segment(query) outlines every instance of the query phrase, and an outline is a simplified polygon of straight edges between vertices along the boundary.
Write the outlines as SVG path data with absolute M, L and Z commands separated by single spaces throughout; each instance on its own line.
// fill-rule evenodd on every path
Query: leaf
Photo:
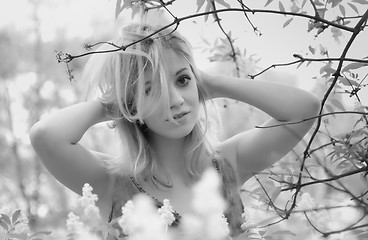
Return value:
M 327 8 L 323 7 L 324 8 L 319 8 L 318 7 L 317 12 L 321 18 L 324 18 L 325 16 L 325 14 L 327 10 Z
M 304 7 L 307 1 L 308 0 L 303 0 L 301 7 L 302 9 Z
M 115 10 L 115 17 L 116 19 L 123 9 L 124 10 L 126 8 L 131 8 L 132 6 L 132 1 L 134 0 L 124 0 L 124 2 L 122 6 L 121 4 L 121 0 L 117 0 Z
M 328 112 L 334 112 L 334 110 L 332 106 L 328 104 L 326 104 L 325 107 L 326 108 Z M 334 116 L 333 114 L 332 116 Z
M 310 46 L 308 47 L 310 52 L 314 55 L 315 53 L 315 48 L 314 48 Z
M 9 228 L 9 225 L 2 219 L 0 219 L 0 227 L 4 228 L 7 232 Z
M 299 63 L 297 67 L 297 70 L 304 62 L 303 61 Z
M 346 3 L 358 14 L 359 14 L 359 12 L 356 6 L 350 3 Z
M 264 7 L 268 6 L 273 0 L 268 0 L 265 5 Z
M 230 8 L 230 5 L 223 0 L 215 0 L 216 2 L 222 5 L 227 8 Z
M 355 86 L 359 86 L 359 83 L 355 82 L 357 81 L 346 79 L 348 78 L 339 77 L 339 82 L 345 86 L 350 86 L 348 87 Z
M 324 4 L 320 2 L 318 1 L 320 0 L 315 0 L 314 3 L 316 6 L 324 6 Z
M 352 0 L 352 2 L 355 2 L 361 4 L 368 4 L 368 1 L 366 0 Z
M 14 223 L 19 219 L 21 212 L 21 210 L 19 210 L 15 211 L 12 215 L 12 222 Z
M 5 214 L 1 214 L 1 218 L 4 222 L 10 226 L 11 225 L 11 221 L 9 217 L 10 216 L 8 216 Z
M 335 99 L 333 99 L 332 98 L 331 103 L 340 110 L 343 111 L 345 111 L 345 108 L 343 104 L 339 101 Z
M 121 0 L 117 0 L 115 8 L 115 18 L 117 18 L 117 17 L 121 11 L 121 6 L 120 8 L 121 4 Z
M 274 203 L 280 194 L 281 192 L 281 187 L 277 187 L 273 189 L 270 195 L 270 198 L 273 203 Z
M 266 232 L 267 231 L 261 230 L 260 229 L 259 234 L 262 236 L 264 236 Z
M 351 63 L 345 66 L 342 70 L 344 73 L 344 71 L 348 71 L 352 69 L 357 69 L 359 68 L 368 66 L 368 64 L 367 63 L 363 63 L 353 62 L 355 63 Z
M 320 69 L 320 74 L 326 73 L 328 75 L 333 74 L 336 70 L 331 67 L 331 63 L 328 63 Z
M 340 4 L 342 0 L 333 0 L 332 3 L 332 8 L 333 8 Z
M 205 12 L 207 12 L 211 11 L 212 7 L 212 5 L 208 2 L 206 8 L 205 7 Z M 208 20 L 209 14 L 208 14 L 206 15 L 205 16 L 205 22 Z M 209 1 L 210 0 L 206 0 L 208 1 Z
M 280 0 L 279 4 L 279 8 L 281 12 L 285 12 L 285 8 L 281 2 Z
M 283 29 L 284 28 L 290 24 L 290 22 L 294 19 L 292 18 L 288 19 L 283 25 Z
M 296 236 L 296 234 L 288 230 L 281 230 L 271 233 L 274 234 L 279 234 L 288 235 L 286 234 Z
M 340 11 L 345 18 L 346 11 L 344 6 L 340 4 L 339 7 Z
M 197 5 L 198 7 L 196 12 L 198 12 L 205 2 L 205 0 L 197 0 Z

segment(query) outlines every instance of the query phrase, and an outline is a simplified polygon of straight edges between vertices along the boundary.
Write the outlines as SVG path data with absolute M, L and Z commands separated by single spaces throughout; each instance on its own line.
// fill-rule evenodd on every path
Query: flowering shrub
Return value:
M 223 214 L 226 204 L 220 193 L 220 180 L 217 174 L 214 170 L 208 170 L 204 174 L 201 180 L 194 187 L 194 196 L 192 204 L 194 214 L 187 214 L 182 216 L 180 227 L 176 229 L 168 228 L 175 221 L 174 210 L 167 198 L 163 202 L 163 206 L 158 209 L 154 206 L 152 199 L 146 195 L 141 194 L 136 196 L 122 207 L 122 217 L 115 219 L 110 223 L 104 223 L 98 214 L 98 209 L 95 204 L 98 199 L 97 195 L 92 193 L 93 189 L 87 182 L 82 189 L 83 195 L 78 201 L 82 209 L 81 217 L 71 212 L 68 216 L 67 225 L 69 239 L 85 239 L 86 234 L 93 235 L 93 239 L 101 239 L 105 238 L 109 235 L 118 239 L 141 240 L 148 239 L 152 240 L 191 239 L 203 239 L 218 240 L 227 239 L 229 232 L 228 224 Z M 120 229 L 116 229 L 116 222 Z
M 28 224 L 28 220 L 26 216 L 20 211 L 22 210 L 17 210 L 11 214 L 10 212 L 4 209 L 0 209 L 0 239 L 3 240 L 19 239 L 20 240 L 40 240 L 42 236 L 50 234 L 50 232 L 38 232 L 31 234 Z
M 209 240 L 218 240 L 231 239 L 229 236 L 229 229 L 227 220 L 223 214 L 226 204 L 220 192 L 220 180 L 216 171 L 211 169 L 206 171 L 203 175 L 202 179 L 193 187 L 192 213 L 185 214 L 182 216 L 180 225 L 175 228 L 169 228 L 175 220 L 174 209 L 169 200 L 165 199 L 162 206 L 158 210 L 155 206 L 152 199 L 146 195 L 141 194 L 136 196 L 122 207 L 122 216 L 107 224 L 100 216 L 98 207 L 96 207 L 97 195 L 92 193 L 94 189 L 87 182 L 83 187 L 82 191 L 83 195 L 79 199 L 78 203 L 80 207 L 78 214 L 70 211 L 66 224 L 67 234 L 65 239 L 72 240 L 99 240 L 103 239 L 150 240 L 200 240 L 204 239 Z M 6 214 L 1 214 L 0 223 L 0 240 L 7 239 L 38 240 L 51 232 L 39 232 L 31 235 L 29 231 L 27 218 L 18 210 L 12 214 L 11 218 Z M 242 226 L 244 233 L 236 239 L 266 239 L 270 240 L 275 238 L 266 234 L 266 231 L 255 227 L 255 212 L 250 208 L 245 208 L 243 215 L 245 222 Z M 291 234 L 287 230 L 279 233 Z

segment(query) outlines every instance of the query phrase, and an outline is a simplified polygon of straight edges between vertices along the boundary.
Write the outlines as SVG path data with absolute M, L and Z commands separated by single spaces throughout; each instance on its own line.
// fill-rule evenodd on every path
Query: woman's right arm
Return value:
M 30 130 L 30 139 L 33 146 L 46 168 L 64 185 L 75 192 L 81 194 L 84 183 L 89 183 L 94 189 L 94 193 L 103 196 L 108 188 L 111 179 L 104 166 L 104 162 L 109 156 L 91 151 L 85 148 L 78 143 L 88 128 L 97 123 L 108 120 L 105 116 L 105 109 L 98 100 L 76 104 L 59 110 L 36 123 Z

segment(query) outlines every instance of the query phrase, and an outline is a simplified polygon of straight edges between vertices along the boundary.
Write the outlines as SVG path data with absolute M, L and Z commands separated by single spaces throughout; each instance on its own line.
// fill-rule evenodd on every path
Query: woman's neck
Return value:
M 185 168 L 184 156 L 185 142 L 185 138 L 175 139 L 163 137 L 159 135 L 153 135 L 150 140 L 156 154 L 155 159 L 159 164 L 162 167 L 171 174 L 183 173 Z

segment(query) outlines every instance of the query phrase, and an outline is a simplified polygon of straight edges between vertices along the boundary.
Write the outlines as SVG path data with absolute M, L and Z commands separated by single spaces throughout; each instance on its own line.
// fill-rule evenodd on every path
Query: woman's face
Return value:
M 194 75 L 189 64 L 183 56 L 180 56 L 174 53 L 170 50 L 164 50 L 164 58 L 168 71 L 167 76 L 169 95 L 169 104 L 170 108 L 169 113 L 176 122 L 170 121 L 169 118 L 165 112 L 164 106 L 160 105 L 154 112 L 147 117 L 143 119 L 145 123 L 148 127 L 151 135 L 155 134 L 161 137 L 176 139 L 182 138 L 188 135 L 193 129 L 198 119 L 200 104 L 197 85 L 197 80 Z M 149 90 L 151 82 L 146 83 L 146 88 L 147 96 L 145 101 L 150 101 Z

